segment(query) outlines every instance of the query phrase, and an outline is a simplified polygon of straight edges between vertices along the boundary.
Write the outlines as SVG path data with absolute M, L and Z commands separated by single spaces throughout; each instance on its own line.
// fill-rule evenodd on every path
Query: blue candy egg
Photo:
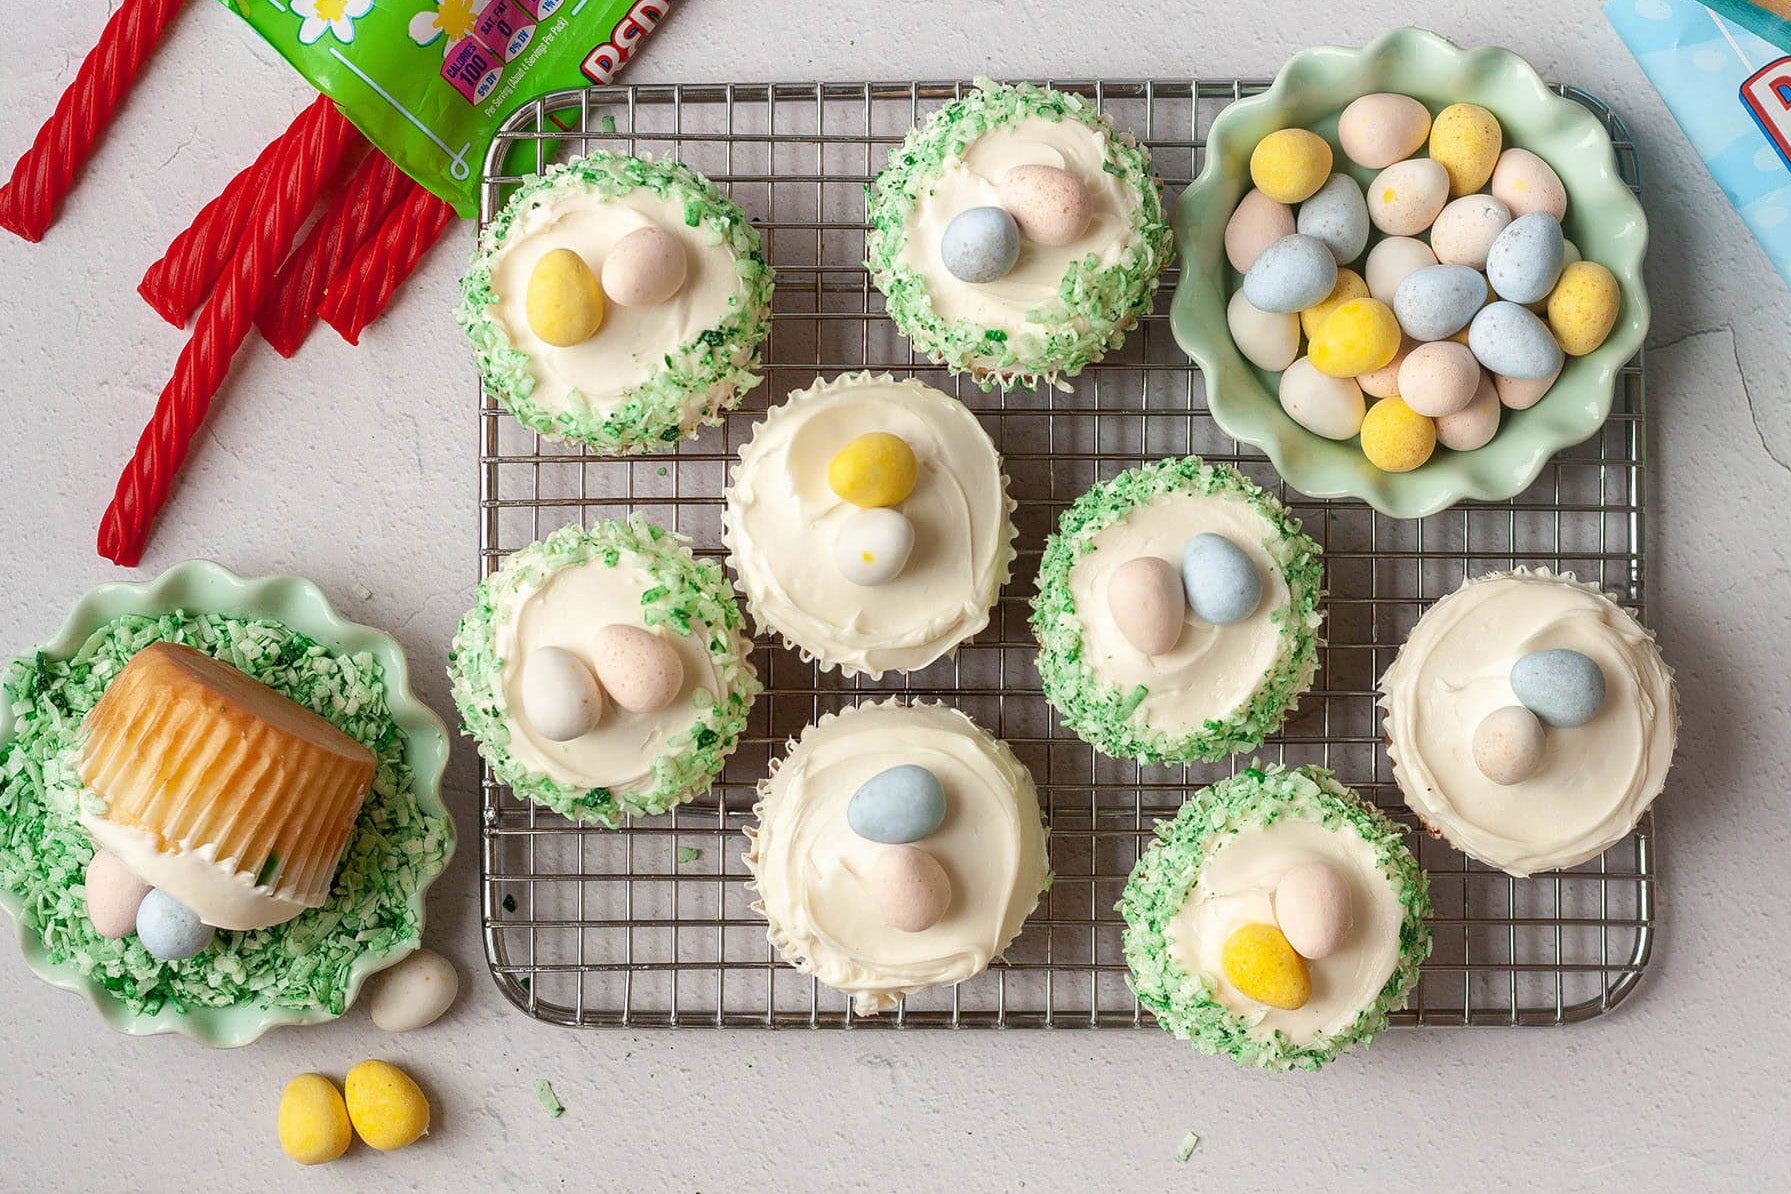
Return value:
M 1210 623 L 1224 625 L 1240 621 L 1254 614 L 1262 599 L 1262 581 L 1255 564 L 1245 552 L 1227 537 L 1213 533 L 1201 533 L 1190 538 L 1183 551 L 1182 569 L 1183 583 L 1190 607 L 1197 616 Z
M 1539 380 L 1552 377 L 1562 365 L 1562 350 L 1548 326 L 1526 307 L 1510 301 L 1497 301 L 1483 308 L 1473 319 L 1469 327 L 1469 347 L 1482 365 L 1492 373 L 1520 380 Z
M 1463 265 L 1443 264 L 1419 268 L 1406 275 L 1395 291 L 1391 307 L 1404 332 L 1415 340 L 1430 341 L 1445 339 L 1469 324 L 1484 303 L 1487 295 L 1486 283 L 1478 271 Z
M 1326 243 L 1312 236 L 1296 234 L 1276 240 L 1260 253 L 1244 277 L 1243 290 L 1249 302 L 1259 310 L 1274 313 L 1294 313 L 1315 305 L 1328 297 L 1337 282 L 1337 263 Z
M 1502 298 L 1516 303 L 1529 304 L 1541 301 L 1554 287 L 1564 266 L 1565 242 L 1559 221 L 1550 212 L 1538 211 L 1519 217 L 1499 233 L 1488 250 L 1486 275 L 1495 292 Z
M 152 955 L 163 960 L 178 960 L 194 957 L 210 944 L 215 934 L 213 927 L 204 924 L 195 912 L 158 889 L 153 889 L 144 898 L 138 910 L 136 925 L 137 936 Z
M 1582 653 L 1564 647 L 1533 652 L 1520 658 L 1510 671 L 1509 682 L 1518 700 L 1546 725 L 1559 728 L 1580 726 L 1591 720 L 1599 710 L 1606 694 L 1606 681 L 1597 663 Z
M 852 796 L 847 809 L 848 824 L 857 835 L 871 841 L 894 845 L 911 843 L 926 837 L 937 829 L 943 821 L 946 810 L 944 790 L 937 776 L 927 768 L 912 763 L 886 769 L 865 782 Z
M 1370 229 L 1369 213 L 1361 186 L 1350 177 L 1334 173 L 1319 190 L 1301 204 L 1298 211 L 1296 226 L 1298 233 L 1316 238 L 1326 244 L 1338 265 L 1348 265 L 1360 256 L 1366 247 Z
M 1019 228 L 1013 217 L 1001 207 L 986 206 L 964 210 L 948 224 L 941 241 L 941 255 L 944 266 L 958 279 L 974 284 L 996 281 L 1011 271 L 1017 260 L 1021 244 Z

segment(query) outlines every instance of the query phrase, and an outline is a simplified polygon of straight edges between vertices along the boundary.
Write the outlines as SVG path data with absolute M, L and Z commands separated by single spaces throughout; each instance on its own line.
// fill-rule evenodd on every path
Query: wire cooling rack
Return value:
M 823 375 L 865 367 L 919 377 L 969 403 L 1003 452 L 1019 506 L 1020 556 L 987 630 L 950 659 L 908 677 L 842 680 L 761 639 L 753 660 L 766 689 L 721 780 L 704 800 L 612 830 L 570 824 L 483 775 L 483 921 L 491 970 L 505 994 L 532 1017 L 570 1026 L 1058 1027 L 1150 1024 L 1127 987 L 1115 903 L 1156 819 L 1173 814 L 1188 792 L 1247 764 L 1145 766 L 1104 758 L 1060 727 L 1039 694 L 1027 608 L 1044 539 L 1064 507 L 1092 484 L 1145 461 L 1191 452 L 1233 464 L 1288 502 L 1326 552 L 1328 641 L 1316 687 L 1259 757 L 1327 766 L 1402 823 L 1431 881 L 1435 947 L 1399 1025 L 1559 1024 L 1598 1016 L 1627 997 L 1647 963 L 1656 912 L 1652 821 L 1587 865 L 1522 881 L 1493 871 L 1416 832 L 1392 782 L 1374 706 L 1374 684 L 1425 607 L 1472 575 L 1527 563 L 1574 571 L 1645 613 L 1643 376 L 1640 357 L 1621 373 L 1614 413 L 1597 438 L 1560 455 L 1516 501 L 1463 505 L 1415 523 L 1389 519 L 1354 501 L 1312 501 L 1287 489 L 1261 454 L 1226 437 L 1205 410 L 1201 375 L 1173 342 L 1166 317 L 1176 271 L 1166 274 L 1156 308 L 1115 355 L 1076 378 L 1073 390 L 986 395 L 915 358 L 887 319 L 865 272 L 864 187 L 905 131 L 969 86 L 963 82 L 613 87 L 558 93 L 524 106 L 503 127 L 489 156 L 480 205 L 488 221 L 522 178 L 551 159 L 594 149 L 676 156 L 716 180 L 759 224 L 778 279 L 764 385 L 722 424 L 657 457 L 610 459 L 540 440 L 483 394 L 479 413 L 480 577 L 556 526 L 640 514 L 692 538 L 698 554 L 720 557 L 720 504 L 727 468 L 769 403 Z M 912 997 L 893 1015 L 855 1018 L 845 998 L 782 964 L 768 944 L 741 859 L 756 783 L 790 738 L 825 712 L 894 693 L 951 701 L 1008 742 L 1032 771 L 1047 809 L 1055 881 L 1005 958 L 981 977 Z M 1049 81 L 1091 99 L 1149 146 L 1170 203 L 1198 170 L 1212 116 L 1263 81 Z M 1640 189 L 1635 150 L 1618 116 L 1584 91 L 1557 87 L 1606 123 L 1626 181 Z

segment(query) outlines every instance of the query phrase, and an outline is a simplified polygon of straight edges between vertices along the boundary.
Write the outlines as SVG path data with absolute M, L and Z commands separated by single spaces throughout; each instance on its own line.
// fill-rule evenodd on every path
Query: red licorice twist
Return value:
M 360 334 L 380 314 L 398 286 L 408 277 L 422 256 L 440 236 L 454 213 L 451 206 L 414 182 L 407 194 L 381 225 L 375 236 L 362 246 L 347 269 L 331 280 L 319 316 L 352 344 L 358 344 Z

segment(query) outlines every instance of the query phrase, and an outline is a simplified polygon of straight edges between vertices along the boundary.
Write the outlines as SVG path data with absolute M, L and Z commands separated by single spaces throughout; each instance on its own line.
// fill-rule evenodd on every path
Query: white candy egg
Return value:
M 1464 408 L 1436 420 L 1437 441 L 1443 446 L 1455 451 L 1473 451 L 1490 442 L 1498 430 L 1502 409 L 1497 390 L 1491 376 L 1482 372 L 1474 396 Z
M 899 931 L 914 933 L 924 931 L 939 922 L 949 910 L 952 894 L 949 878 L 940 863 L 928 851 L 912 845 L 893 845 L 879 852 L 869 871 L 866 882 L 869 893 L 886 923 Z
M 1186 607 L 1182 577 L 1168 560 L 1154 556 L 1139 556 L 1115 568 L 1107 584 L 1107 602 L 1116 627 L 1135 648 L 1147 655 L 1159 655 L 1171 650 L 1179 639 L 1184 628 Z
M 895 579 L 907 565 L 915 543 L 915 529 L 911 521 L 898 510 L 891 507 L 853 508 L 841 518 L 836 529 L 833 548 L 836 567 L 849 583 L 867 587 L 883 585 Z
M 370 1016 L 377 1027 L 390 1032 L 408 1032 L 431 1024 L 447 1011 L 456 997 L 459 985 L 459 974 L 448 960 L 431 950 L 421 948 L 371 979 Z
M 663 638 L 641 627 L 625 624 L 611 624 L 597 633 L 593 648 L 597 676 L 608 696 L 622 709 L 632 712 L 653 712 L 668 706 L 683 689 L 684 665 L 679 653 Z
M 1367 201 L 1371 219 L 1375 226 L 1390 236 L 1411 237 L 1429 228 L 1443 208 L 1449 196 L 1449 174 L 1442 164 L 1430 158 L 1403 160 L 1383 170 L 1370 184 L 1367 190 Z
M 1088 188 L 1081 179 L 1069 171 L 1048 165 L 1031 164 L 1012 167 L 1001 179 L 997 189 L 1002 205 L 1014 219 L 1025 237 L 1041 245 L 1059 247 L 1072 244 L 1083 236 L 1092 216 L 1092 199 Z
M 89 918 L 102 937 L 118 939 L 130 936 L 135 932 L 138 909 L 151 888 L 109 850 L 97 850 L 87 867 L 84 877 L 84 887 Z
M 570 741 L 590 732 L 601 721 L 604 706 L 603 693 L 596 678 L 580 659 L 561 647 L 543 646 L 530 653 L 524 663 L 520 691 L 523 715 L 528 724 L 543 737 L 556 742 Z
M 1470 194 L 1454 200 L 1446 205 L 1431 227 L 1430 245 L 1439 262 L 1484 269 L 1493 240 L 1513 221 L 1511 211 L 1499 199 L 1483 194 Z
M 1246 359 L 1259 368 L 1269 372 L 1282 372 L 1298 355 L 1301 329 L 1298 313 L 1265 312 L 1255 307 L 1240 288 L 1234 293 L 1228 305 L 1227 318 L 1233 341 Z
M 1278 926 L 1294 950 L 1303 957 L 1315 960 L 1328 956 L 1344 943 L 1354 925 L 1354 900 L 1348 881 L 1334 867 L 1322 862 L 1308 862 L 1297 865 L 1285 873 L 1275 888 L 1273 903 Z
M 1282 375 L 1279 387 L 1279 399 L 1284 411 L 1300 425 L 1320 436 L 1335 440 L 1347 440 L 1359 433 L 1366 411 L 1366 404 L 1359 386 L 1354 379 L 1332 377 L 1317 370 L 1306 356 L 1292 363 Z
M 1296 220 L 1292 207 L 1269 198 L 1261 190 L 1252 189 L 1241 200 L 1228 221 L 1224 236 L 1225 247 L 1230 264 L 1240 274 L 1247 273 L 1263 250 L 1280 239 L 1295 234 Z
M 1362 96 L 1350 103 L 1340 115 L 1337 130 L 1338 141 L 1346 156 L 1358 165 L 1375 170 L 1383 169 L 1416 153 L 1425 143 L 1430 133 L 1431 117 L 1424 104 L 1412 97 L 1393 93 L 1378 93 Z
M 632 308 L 655 305 L 669 300 L 681 289 L 687 277 L 688 261 L 684 243 L 675 235 L 650 224 L 627 234 L 612 246 L 602 263 L 601 284 L 606 295 L 620 306 Z
M 1379 242 L 1369 251 L 1364 268 L 1364 277 L 1372 297 L 1390 306 L 1401 282 L 1410 274 L 1419 269 L 1438 264 L 1437 256 L 1425 242 L 1409 237 L 1389 237 Z

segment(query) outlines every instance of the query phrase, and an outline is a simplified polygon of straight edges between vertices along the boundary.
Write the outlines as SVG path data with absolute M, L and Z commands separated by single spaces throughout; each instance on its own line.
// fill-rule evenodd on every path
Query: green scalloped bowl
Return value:
M 1466 50 L 1431 32 L 1409 28 L 1390 31 L 1364 48 L 1316 47 L 1292 56 L 1265 93 L 1228 105 L 1210 126 L 1204 170 L 1179 198 L 1172 218 L 1182 267 L 1172 306 L 1171 325 L 1178 342 L 1205 372 L 1208 408 L 1228 435 L 1264 450 L 1288 485 L 1312 498 L 1359 498 L 1387 515 L 1420 518 L 1467 499 L 1503 501 L 1527 489 L 1555 453 L 1595 435 L 1611 410 L 1618 372 L 1639 350 L 1648 327 L 1648 306 L 1642 271 L 1648 235 L 1643 210 L 1619 172 L 1609 135 L 1597 115 L 1581 104 L 1554 93 L 1523 58 L 1497 47 Z M 1223 234 L 1233 208 L 1250 187 L 1248 161 L 1256 142 L 1269 133 L 1290 126 L 1309 127 L 1334 142 L 1338 114 L 1353 98 L 1385 90 L 1412 95 L 1436 111 L 1452 101 L 1477 102 L 1497 115 L 1507 144 L 1530 148 L 1555 168 L 1570 195 L 1565 231 L 1587 257 L 1611 269 L 1623 295 L 1615 328 L 1602 346 L 1585 357 L 1571 359 L 1543 401 L 1524 411 L 1507 411 L 1494 441 L 1473 452 L 1438 451 L 1428 463 L 1407 474 L 1384 473 L 1367 462 L 1356 441 L 1329 441 L 1300 427 L 1280 407 L 1275 376 L 1248 363 L 1231 341 L 1226 316 L 1228 299 L 1241 281 L 1224 255 Z M 1339 166 L 1364 183 L 1374 175 L 1337 154 Z
M 414 794 L 420 807 L 443 818 L 447 829 L 443 868 L 452 857 L 455 843 L 452 820 L 441 798 L 441 782 L 449 752 L 449 738 L 443 722 L 411 692 L 404 651 L 385 633 L 342 619 L 315 584 L 298 577 L 244 578 L 209 560 L 191 560 L 176 565 L 151 582 L 108 582 L 91 590 L 79 600 L 56 635 L 33 649 L 54 656 L 71 656 L 99 625 L 126 614 L 158 615 L 175 609 L 280 621 L 338 652 L 370 652 L 384 668 L 390 712 L 407 737 L 406 759 L 414 771 Z M 0 889 L 0 905 L 14 921 L 22 955 L 32 971 L 52 985 L 85 996 L 108 1025 L 132 1036 L 178 1033 L 215 1048 L 247 1045 L 278 1026 L 327 1022 L 337 1016 L 323 1008 L 303 1010 L 249 1005 L 179 1011 L 167 1006 L 153 1016 L 134 1013 L 70 962 L 53 962 L 39 937 L 20 923 L 18 896 Z M 346 1004 L 351 1007 L 367 977 L 397 963 L 418 947 L 412 943 L 359 957 L 351 968 Z M 425 894 L 438 873 L 425 875 L 410 900 L 420 930 L 423 925 Z M 0 705 L 0 743 L 11 737 L 14 719 L 10 709 Z

